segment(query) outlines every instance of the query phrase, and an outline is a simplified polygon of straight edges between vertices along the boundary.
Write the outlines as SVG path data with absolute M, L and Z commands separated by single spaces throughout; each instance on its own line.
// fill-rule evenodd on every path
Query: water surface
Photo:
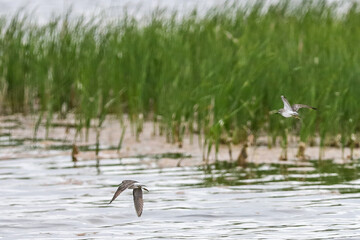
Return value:
M 306 172 L 299 168 L 272 166 L 263 165 L 245 170 L 236 170 L 213 166 L 211 171 L 205 171 L 197 167 L 157 169 L 145 164 L 141 159 L 102 160 L 98 166 L 95 161 L 78 162 L 75 167 L 68 157 L 61 156 L 49 158 L 35 158 L 0 161 L 0 177 L 2 185 L 0 195 L 0 235 L 5 239 L 109 239 L 113 238 L 122 239 L 360 239 L 359 181 L 357 171 L 357 165 L 337 167 L 331 163 L 328 168 L 315 166 L 315 170 Z M 131 190 L 124 192 L 110 206 L 108 203 L 120 182 L 125 179 L 134 179 L 145 183 L 151 192 L 144 194 L 145 205 L 142 217 L 137 217 L 133 206 Z

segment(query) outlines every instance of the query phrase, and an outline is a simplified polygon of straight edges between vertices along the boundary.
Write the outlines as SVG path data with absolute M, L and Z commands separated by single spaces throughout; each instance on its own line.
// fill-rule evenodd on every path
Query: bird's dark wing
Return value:
M 140 217 L 142 213 L 143 209 L 143 196 L 142 189 L 140 188 L 135 188 L 133 191 L 133 197 L 135 209 L 138 217 Z
M 292 109 L 296 112 L 301 108 L 307 108 L 315 110 L 318 110 L 315 108 L 307 105 L 301 104 L 294 104 L 292 107 Z
M 118 197 L 118 195 L 131 186 L 138 181 L 130 180 L 124 180 L 119 186 L 112 199 L 109 204 L 113 201 Z
M 292 111 L 293 110 L 287 99 L 286 100 L 285 96 L 281 96 L 281 98 L 284 104 L 284 109 L 288 111 Z

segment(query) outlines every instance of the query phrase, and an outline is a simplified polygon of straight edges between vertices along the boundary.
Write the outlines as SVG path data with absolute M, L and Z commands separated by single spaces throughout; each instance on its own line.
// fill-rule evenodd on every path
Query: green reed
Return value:
M 45 25 L 35 25 L 26 17 L 16 16 L 11 19 L 0 19 L 0 108 L 3 114 L 19 112 L 36 113 L 45 118 L 49 128 L 55 112 L 65 116 L 69 112 L 74 112 L 80 127 L 90 129 L 92 119 L 97 119 L 99 130 L 107 114 L 128 115 L 137 138 L 141 138 L 143 118 L 156 122 L 168 135 L 170 141 L 177 142 L 181 147 L 183 135 L 196 133 L 205 136 L 205 151 L 217 150 L 224 138 L 235 144 L 245 141 L 247 135 L 251 134 L 256 138 L 267 134 L 274 144 L 277 138 L 282 138 L 283 144 L 287 146 L 287 135 L 298 135 L 301 141 L 308 142 L 319 135 L 321 147 L 327 145 L 340 134 L 340 145 L 344 147 L 349 145 L 353 146 L 360 126 L 360 112 L 358 108 L 358 97 L 360 93 L 360 52 L 357 48 L 360 38 L 360 14 L 355 3 L 348 13 L 339 16 L 335 13 L 336 6 L 320 2 L 316 4 L 305 1 L 293 9 L 288 3 L 280 3 L 263 12 L 261 2 L 249 8 L 226 7 L 209 11 L 204 17 L 194 12 L 180 19 L 176 14 L 167 18 L 158 10 L 147 21 L 139 22 L 127 15 L 115 21 L 101 21 L 101 16 L 89 20 L 69 18 L 70 14 L 62 18 L 55 18 Z M 318 112 L 303 110 L 301 121 L 286 119 L 268 113 L 272 110 L 282 107 L 281 94 L 287 96 L 292 103 L 305 103 L 319 108 Z

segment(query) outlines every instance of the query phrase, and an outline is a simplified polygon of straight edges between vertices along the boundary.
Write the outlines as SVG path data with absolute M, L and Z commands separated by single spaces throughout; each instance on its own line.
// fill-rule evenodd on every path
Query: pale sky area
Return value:
M 201 11 L 205 11 L 211 7 L 224 5 L 227 0 L 100 0 L 102 1 L 94 0 L 31 0 L 33 1 L 25 0 L 0 0 L 0 15 L 12 15 L 25 6 L 26 12 L 33 12 L 32 17 L 35 17 L 37 21 L 42 22 L 46 21 L 54 15 L 60 15 L 68 11 L 71 6 L 72 14 L 79 15 L 92 16 L 101 12 L 110 17 L 115 17 L 121 14 L 126 9 L 128 13 L 138 18 L 140 18 L 145 15 L 158 8 L 165 8 L 171 10 L 177 10 L 180 12 L 188 12 L 196 8 Z M 246 3 L 244 0 L 238 1 Z
M 170 0 L 87 0 L 0 0 L 0 16 L 12 16 L 20 9 L 25 8 L 25 13 L 32 13 L 31 15 L 32 19 L 40 23 L 46 22 L 55 15 L 58 16 L 64 14 L 71 8 L 74 16 L 93 16 L 97 14 L 102 13 L 108 17 L 114 18 L 122 14 L 126 9 L 128 14 L 139 19 L 147 15 L 157 8 L 164 8 L 170 10 L 175 10 L 180 14 L 185 14 L 196 8 L 200 14 L 213 7 L 219 7 L 223 6 L 228 2 L 236 2 L 238 5 L 243 6 L 254 3 L 256 1 L 242 0 Z M 356 1 L 356 2 L 360 2 L 360 0 L 347 0 L 343 1 L 335 0 L 326 0 L 330 3 L 337 2 L 343 2 L 342 6 L 339 10 L 342 12 L 348 9 L 349 3 Z M 278 0 L 264 0 L 265 4 L 265 7 L 280 1 Z M 300 2 L 298 0 L 293 0 L 292 3 Z

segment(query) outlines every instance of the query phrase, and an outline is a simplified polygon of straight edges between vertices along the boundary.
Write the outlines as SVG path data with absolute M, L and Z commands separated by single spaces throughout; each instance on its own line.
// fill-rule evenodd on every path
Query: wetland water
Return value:
M 319 166 L 313 161 L 314 168 L 308 170 L 291 166 L 261 165 L 245 170 L 230 168 L 225 165 L 221 167 L 213 165 L 211 171 L 205 171 L 198 167 L 154 168 L 140 159 L 102 160 L 98 167 L 95 161 L 79 161 L 75 167 L 68 157 L 61 156 L 49 158 L 33 158 L 1 161 L 0 168 L 1 187 L 0 202 L 1 215 L 0 222 L 0 238 L 7 239 L 137 239 L 360 239 L 360 213 L 359 206 L 360 190 L 357 165 L 341 166 L 326 162 Z M 144 209 L 142 217 L 137 217 L 133 206 L 131 190 L 124 192 L 110 206 L 108 203 L 120 182 L 125 179 L 135 179 L 146 184 L 150 192 L 144 194 Z

